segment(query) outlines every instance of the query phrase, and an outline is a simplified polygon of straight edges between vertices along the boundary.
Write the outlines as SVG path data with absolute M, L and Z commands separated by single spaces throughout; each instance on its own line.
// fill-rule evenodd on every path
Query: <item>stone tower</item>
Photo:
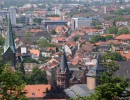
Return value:
M 101 76 L 99 75 L 107 69 L 101 66 L 102 65 L 97 64 L 97 65 L 93 67 L 88 71 L 87 76 L 86 82 L 87 80 L 86 84 L 87 82 L 87 86 L 90 90 L 95 89 L 95 88 L 98 84 L 97 78 Z
M 69 82 L 70 74 L 67 62 L 66 54 L 64 49 L 63 47 L 62 54 L 60 62 L 60 65 L 58 69 L 57 70 L 57 85 L 63 88 L 64 88 L 64 89 L 69 87 Z
M 3 53 L 4 60 L 8 61 L 8 62 L 10 65 L 11 66 L 15 67 L 16 63 L 16 53 L 14 40 L 12 26 L 11 25 L 11 21 L 9 16 L 8 21 L 8 27 L 5 41 L 4 50 L 4 55 Z

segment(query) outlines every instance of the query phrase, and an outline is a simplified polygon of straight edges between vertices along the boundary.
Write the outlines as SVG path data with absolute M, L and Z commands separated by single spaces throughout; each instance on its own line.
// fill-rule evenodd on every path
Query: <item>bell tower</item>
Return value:
M 86 81 L 87 81 L 86 84 L 87 82 L 87 87 L 91 90 L 96 88 L 96 87 L 99 83 L 97 79 L 98 78 L 99 78 L 101 73 L 107 70 L 105 69 L 107 68 L 102 67 L 100 64 L 96 64 L 98 65 L 92 67 L 88 72 L 86 76 L 87 76 Z
M 69 84 L 70 74 L 67 62 L 66 54 L 64 48 L 62 50 L 62 54 L 60 62 L 60 65 L 58 69 L 57 70 L 57 85 L 63 88 L 64 88 L 64 89 L 69 87 Z

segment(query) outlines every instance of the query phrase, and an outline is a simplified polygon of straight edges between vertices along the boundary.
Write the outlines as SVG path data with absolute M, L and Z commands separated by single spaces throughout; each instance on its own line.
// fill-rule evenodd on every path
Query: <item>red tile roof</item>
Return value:
M 46 11 L 42 10 L 37 10 L 32 12 L 35 14 L 46 14 Z
M 51 52 L 49 51 L 55 51 L 56 53 L 56 47 L 47 47 L 46 50 L 47 51 Z
M 47 88 L 49 91 L 51 89 L 51 85 L 44 85 L 38 84 L 40 85 L 25 85 L 25 86 L 24 90 L 28 92 L 26 95 L 26 97 L 31 98 L 44 98 L 42 97 L 46 96 L 46 92 Z
M 85 35 L 84 32 L 80 31 L 77 31 L 76 34 L 79 35 L 83 35 L 81 36 Z
M 62 17 L 47 17 L 48 19 L 53 20 L 62 20 Z
M 95 44 L 99 46 L 102 45 L 107 45 L 109 43 L 105 42 L 96 42 Z
M 63 33 L 67 32 L 68 28 L 69 27 L 63 26 L 57 26 L 55 29 L 56 32 L 59 33 Z
M 130 59 L 130 51 L 120 51 L 121 55 L 127 58 L 128 59 Z
M 68 41 L 64 44 L 67 44 L 69 46 L 77 46 L 76 42 L 70 41 Z
M 30 49 L 30 51 L 29 49 L 30 53 L 35 54 L 33 55 L 39 56 L 40 54 L 40 50 L 36 49 Z
M 43 32 L 43 30 L 39 29 L 31 29 L 26 31 L 27 32 L 34 33 Z
M 123 34 L 118 36 L 114 39 L 121 40 L 130 40 L 130 34 Z
M 117 40 L 109 40 L 108 39 L 107 44 L 122 44 L 121 41 Z
M 75 65 L 80 64 L 78 63 L 82 61 L 82 57 L 81 59 L 77 54 L 77 57 L 76 55 L 72 61 L 72 64 Z
M 115 37 L 115 34 L 102 34 L 99 36 L 104 36 L 105 37 L 111 35 L 114 37 Z
M 86 27 L 81 30 L 84 32 L 89 33 L 93 33 L 102 31 L 102 29 L 97 29 L 90 27 Z
M 68 39 L 65 37 L 59 37 L 61 36 L 55 38 L 59 41 L 66 41 Z

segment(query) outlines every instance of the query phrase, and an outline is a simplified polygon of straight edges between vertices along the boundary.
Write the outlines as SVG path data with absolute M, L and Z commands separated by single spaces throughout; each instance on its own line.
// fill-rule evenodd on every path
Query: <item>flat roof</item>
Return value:
M 45 22 L 68 22 L 65 20 L 45 20 Z

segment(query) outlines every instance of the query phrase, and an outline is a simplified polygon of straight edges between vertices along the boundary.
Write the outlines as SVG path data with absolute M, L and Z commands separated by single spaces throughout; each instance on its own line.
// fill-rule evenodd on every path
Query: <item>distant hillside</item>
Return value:
M 4 3 L 4 7 L 9 8 L 7 7 L 14 6 L 21 6 L 29 2 L 29 0 L 4 0 L 0 0 L 1 3 L 3 1 Z

